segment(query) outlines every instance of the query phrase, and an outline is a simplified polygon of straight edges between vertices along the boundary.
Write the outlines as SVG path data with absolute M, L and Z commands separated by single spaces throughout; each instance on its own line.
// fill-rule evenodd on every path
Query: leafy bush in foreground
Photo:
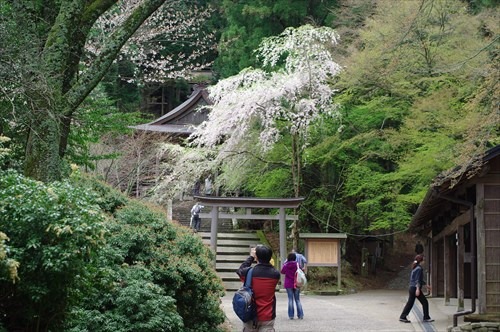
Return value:
M 103 184 L 92 179 L 77 175 L 70 181 L 46 184 L 28 179 L 14 172 L 0 172 L 0 229 L 10 240 L 5 244 L 11 258 L 19 263 L 18 275 L 19 280 L 15 283 L 5 275 L 0 275 L 0 323 L 8 330 L 41 331 L 55 330 L 78 331 L 218 331 L 225 318 L 218 299 L 225 291 L 213 268 L 213 255 L 198 237 L 167 221 L 162 210 L 129 199 Z
M 0 309 L 1 319 L 5 327 L 10 330 L 22 329 L 26 331 L 35 330 L 46 330 L 50 327 L 57 328 L 64 321 L 70 300 L 67 295 L 74 286 L 79 275 L 84 272 L 98 248 L 104 244 L 105 218 L 93 201 L 94 195 L 83 188 L 75 187 L 66 182 L 57 182 L 47 185 L 24 177 L 14 172 L 0 173 L 0 228 L 10 239 L 7 243 L 10 257 L 19 262 L 18 275 L 19 279 L 16 284 L 0 275 Z

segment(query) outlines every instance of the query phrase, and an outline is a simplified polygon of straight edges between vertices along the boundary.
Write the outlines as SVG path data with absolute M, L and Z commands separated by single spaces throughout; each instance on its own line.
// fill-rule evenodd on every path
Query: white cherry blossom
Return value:
M 307 138 L 307 128 L 320 114 L 337 115 L 337 105 L 331 100 L 336 91 L 330 82 L 341 70 L 341 66 L 334 61 L 331 51 L 338 41 L 338 35 L 333 29 L 322 27 L 317 28 L 308 25 L 297 28 L 288 28 L 281 35 L 265 39 L 255 54 L 262 61 L 263 69 L 246 68 L 237 75 L 223 80 L 208 90 L 214 103 L 208 120 L 198 127 L 192 137 L 194 144 L 198 146 L 213 147 L 223 142 L 222 149 L 234 150 L 246 136 L 256 123 L 261 127 L 260 142 L 263 150 L 269 149 L 280 137 L 280 131 L 277 126 L 278 121 L 281 125 L 286 122 L 286 127 L 292 134 Z

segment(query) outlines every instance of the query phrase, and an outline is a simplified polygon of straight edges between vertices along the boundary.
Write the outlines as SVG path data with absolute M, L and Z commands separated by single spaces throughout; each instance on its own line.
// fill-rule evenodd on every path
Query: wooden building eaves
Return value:
M 196 112 L 205 105 L 213 105 L 209 98 L 207 90 L 203 88 L 199 88 L 194 90 L 188 99 L 166 114 L 148 123 L 129 127 L 132 129 L 180 135 L 190 135 L 194 130 L 194 126 L 199 125 L 199 123 L 194 123 L 186 120 L 189 114 Z
M 192 112 L 196 111 L 197 106 L 201 103 L 208 105 L 212 104 L 208 97 L 207 91 L 203 89 L 198 89 L 200 90 L 195 90 L 187 100 L 163 116 L 148 124 L 153 125 L 165 125 L 170 123 L 184 116 L 186 112 Z M 186 123 L 187 126 L 191 124 Z
M 477 176 L 482 174 L 481 170 L 487 170 L 487 165 L 490 160 L 500 155 L 500 144 L 474 159 L 478 162 L 471 162 L 470 165 L 475 165 L 476 169 L 474 175 L 466 175 L 471 171 L 472 166 L 466 167 L 462 167 L 463 169 L 459 174 L 455 173 L 450 173 L 454 175 L 447 177 L 439 176 L 435 178 L 434 184 L 429 189 L 413 217 L 409 227 L 410 231 L 416 233 L 425 233 L 429 231 L 431 227 L 432 220 L 444 212 L 449 209 L 450 203 L 444 196 L 452 196 L 458 186 L 466 182 L 472 177 Z
M 151 124 L 147 123 L 149 124 L 143 124 L 129 127 L 138 130 L 142 130 L 146 131 L 163 133 L 174 134 L 180 134 L 189 135 L 193 133 L 194 131 L 193 126 L 189 125 L 159 125 Z

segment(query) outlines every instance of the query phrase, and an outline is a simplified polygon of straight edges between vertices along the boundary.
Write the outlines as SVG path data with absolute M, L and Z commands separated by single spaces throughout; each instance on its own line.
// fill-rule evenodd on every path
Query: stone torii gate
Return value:
M 211 238 L 210 246 L 216 256 L 217 243 L 218 221 L 220 219 L 273 220 L 279 220 L 280 263 L 282 264 L 287 258 L 286 239 L 286 220 L 298 220 L 297 215 L 287 215 L 284 209 L 291 208 L 297 208 L 305 198 L 262 198 L 240 197 L 195 196 L 194 199 L 204 206 L 213 208 L 210 213 L 200 213 L 201 218 L 211 218 Z M 251 208 L 275 208 L 279 209 L 278 215 L 264 214 L 252 214 Z M 227 207 L 246 208 L 245 214 L 229 213 L 219 213 L 219 207 Z

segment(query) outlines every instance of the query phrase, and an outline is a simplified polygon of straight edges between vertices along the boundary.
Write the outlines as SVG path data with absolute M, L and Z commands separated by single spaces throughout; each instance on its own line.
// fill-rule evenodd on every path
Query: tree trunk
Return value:
M 297 133 L 292 136 L 292 176 L 295 199 L 300 196 L 301 175 L 301 146 L 300 137 Z M 293 248 L 298 248 L 299 235 L 298 228 L 298 224 L 299 220 L 295 220 L 292 225 L 292 242 Z
M 24 172 L 31 177 L 40 181 L 47 182 L 61 179 L 61 161 L 59 155 L 59 150 L 60 130 L 59 121 L 55 118 L 55 114 L 46 109 L 34 110 L 27 142 L 26 153 L 24 168 Z
M 118 54 L 121 48 L 146 19 L 160 7 L 166 0 L 144 0 L 131 14 L 109 37 L 105 45 L 101 47 L 101 52 L 88 68 L 80 76 L 78 64 L 84 55 L 83 46 L 94 22 L 116 2 L 111 0 L 98 0 L 94 1 L 80 0 L 81 1 L 62 2 L 56 19 L 47 37 L 43 52 L 42 61 L 51 96 L 60 96 L 49 102 L 44 103 L 45 107 L 35 110 L 26 149 L 25 164 L 25 175 L 41 181 L 51 181 L 60 179 L 62 175 L 62 161 L 67 147 L 71 121 L 74 113 L 87 96 L 99 83 Z

